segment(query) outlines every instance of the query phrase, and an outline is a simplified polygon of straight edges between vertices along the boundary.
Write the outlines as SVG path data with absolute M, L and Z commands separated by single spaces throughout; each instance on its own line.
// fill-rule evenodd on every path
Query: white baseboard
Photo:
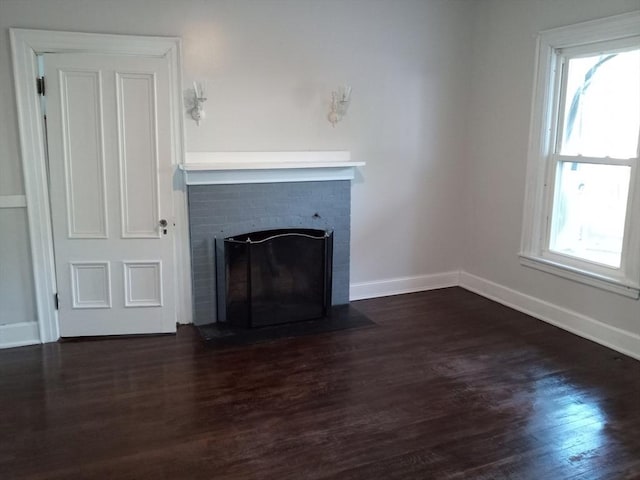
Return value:
M 519 311 L 617 351 L 629 356 L 640 360 L 640 335 L 635 334 L 609 325 L 579 313 L 522 293 L 504 286 L 462 271 L 459 277 L 459 283 L 461 287 Z
M 459 271 L 453 271 L 435 274 L 396 278 L 370 282 L 354 283 L 350 285 L 350 300 L 357 300 L 380 297 L 410 293 L 454 286 L 459 285 Z
M 22 323 L 0 325 L 0 348 L 9 348 L 29 345 L 40 344 L 40 339 L 38 323 L 36 322 L 24 322 Z

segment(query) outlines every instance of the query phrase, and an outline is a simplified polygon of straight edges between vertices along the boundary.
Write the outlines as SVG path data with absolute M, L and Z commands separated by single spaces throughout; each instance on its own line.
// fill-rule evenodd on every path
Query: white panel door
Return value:
M 172 174 L 170 122 L 169 69 L 165 59 L 127 56 L 78 54 L 45 54 L 45 66 L 50 188 L 61 337 L 174 332 L 176 327 L 174 296 Z

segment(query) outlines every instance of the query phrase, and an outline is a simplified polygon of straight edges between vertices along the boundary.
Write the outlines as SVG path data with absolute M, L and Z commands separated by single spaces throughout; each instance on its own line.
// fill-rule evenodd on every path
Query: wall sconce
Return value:
M 205 90 L 202 83 L 196 83 L 194 80 L 193 85 L 193 95 L 192 103 L 193 107 L 189 110 L 192 118 L 199 127 L 200 121 L 205 118 L 205 113 L 203 104 L 207 100 Z
M 332 91 L 332 96 L 331 109 L 328 115 L 328 119 L 333 127 L 345 116 L 349 107 L 351 99 L 351 86 L 342 86 L 336 91 Z

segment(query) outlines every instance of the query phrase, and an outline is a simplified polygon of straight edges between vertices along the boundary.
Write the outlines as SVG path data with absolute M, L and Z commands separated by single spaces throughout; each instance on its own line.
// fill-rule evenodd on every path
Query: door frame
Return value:
M 177 37 L 164 37 L 100 34 L 10 28 L 10 35 L 13 64 L 14 82 L 18 119 L 21 161 L 24 179 L 33 273 L 40 338 L 42 343 L 57 341 L 60 337 L 57 311 L 55 305 L 56 284 L 45 149 L 45 143 L 39 97 L 35 87 L 35 80 L 38 76 L 36 55 L 46 53 L 81 53 L 149 56 L 166 58 L 170 72 L 170 94 L 173 185 L 174 221 L 175 225 L 174 246 L 175 272 L 173 281 L 176 298 L 176 322 L 183 323 L 192 323 L 191 292 L 191 268 L 189 246 L 186 186 L 178 166 L 184 162 L 184 129 L 181 68 L 181 39 Z

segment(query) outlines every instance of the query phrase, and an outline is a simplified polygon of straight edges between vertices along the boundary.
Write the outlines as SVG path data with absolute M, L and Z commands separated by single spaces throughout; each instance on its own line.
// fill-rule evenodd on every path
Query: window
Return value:
M 640 291 L 640 177 L 638 170 L 640 134 L 640 13 L 629 14 L 542 32 L 539 37 L 537 74 L 534 94 L 521 258 L 523 264 L 558 275 L 636 298 Z

